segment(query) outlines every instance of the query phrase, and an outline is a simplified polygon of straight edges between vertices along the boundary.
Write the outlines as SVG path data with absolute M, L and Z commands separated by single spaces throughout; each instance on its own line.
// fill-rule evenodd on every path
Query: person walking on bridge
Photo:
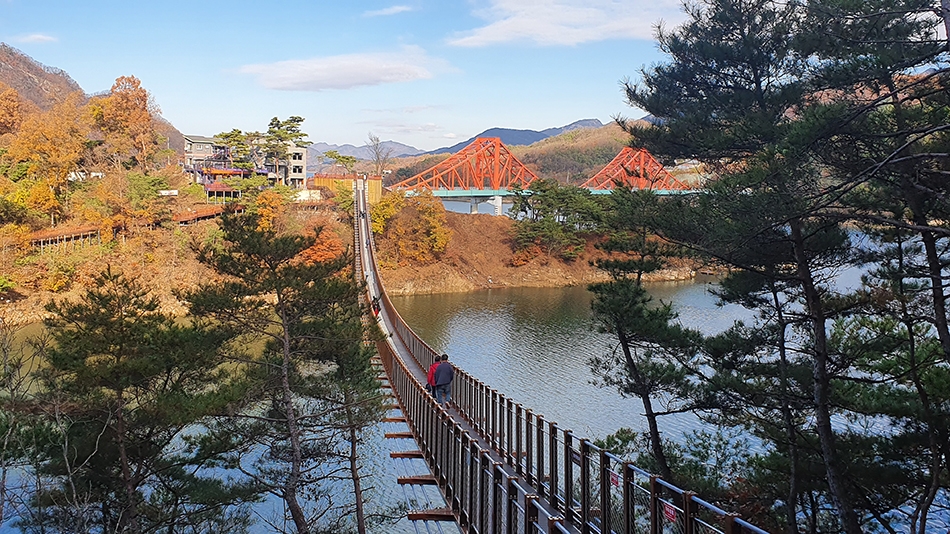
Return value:
M 448 354 L 442 354 L 441 361 L 434 371 L 434 385 L 436 401 L 444 406 L 450 401 L 451 389 L 451 383 L 454 377 L 454 369 L 451 363 L 448 363 Z
M 435 395 L 435 372 L 437 368 L 441 363 L 441 356 L 436 356 L 433 362 L 430 366 L 427 371 L 427 379 L 426 390 L 433 395 Z

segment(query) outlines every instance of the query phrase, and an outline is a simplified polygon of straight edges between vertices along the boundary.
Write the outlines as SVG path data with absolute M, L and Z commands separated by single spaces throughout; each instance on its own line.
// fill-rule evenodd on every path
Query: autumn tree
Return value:
M 342 239 L 324 221 L 322 225 L 316 222 L 310 223 L 304 232 L 314 238 L 314 244 L 308 248 L 302 251 L 300 256 L 303 261 L 319 263 L 329 261 L 340 256 L 345 253 L 345 248 Z
M 277 222 L 286 209 L 287 204 L 287 200 L 277 192 L 271 190 L 267 190 L 259 193 L 254 200 L 253 211 L 257 214 L 258 222 L 258 230 L 268 232 L 276 230 Z
M 103 132 L 106 144 L 114 164 L 118 169 L 124 162 L 134 159 L 139 169 L 145 172 L 147 164 L 158 149 L 158 136 L 153 125 L 154 117 L 159 111 L 148 93 L 141 85 L 140 80 L 133 76 L 123 76 L 116 79 L 108 96 L 96 99 L 90 102 L 90 109 L 96 127 Z
M 12 88 L 8 88 L 0 92 L 0 136 L 6 134 L 15 132 L 18 128 L 23 118 L 21 112 L 20 97 L 16 90 Z
M 76 93 L 69 96 L 47 112 L 30 116 L 23 122 L 17 135 L 10 145 L 5 157 L 10 162 L 27 164 L 30 182 L 26 184 L 27 194 L 22 196 L 24 203 L 50 216 L 51 224 L 64 214 L 63 202 L 67 191 L 69 173 L 75 171 L 84 152 L 90 127 L 82 107 L 82 94 Z
M 386 239 L 387 245 L 380 253 L 397 262 L 429 263 L 435 261 L 448 245 L 451 238 L 451 231 L 447 226 L 445 210 L 440 200 L 427 191 L 419 195 L 407 196 L 401 193 L 391 193 L 385 196 L 382 201 L 371 207 L 373 233 L 382 234 Z

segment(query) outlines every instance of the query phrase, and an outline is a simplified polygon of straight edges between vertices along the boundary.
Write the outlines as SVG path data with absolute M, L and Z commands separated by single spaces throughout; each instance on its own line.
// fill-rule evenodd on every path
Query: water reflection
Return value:
M 394 297 L 393 302 L 411 327 L 437 351 L 448 353 L 455 363 L 507 396 L 562 426 L 587 437 L 601 437 L 623 427 L 646 430 L 640 401 L 622 398 L 615 390 L 597 387 L 587 362 L 592 356 L 614 350 L 616 342 L 608 335 L 597 332 L 590 315 L 591 294 L 583 287 L 567 288 L 526 288 L 494 289 L 470 293 Z M 653 284 L 648 287 L 655 299 L 673 303 L 684 324 L 710 334 L 729 328 L 735 319 L 751 316 L 739 306 L 719 307 L 710 290 L 713 278 L 687 282 Z M 688 414 L 666 417 L 664 432 L 674 440 L 700 423 L 694 416 Z

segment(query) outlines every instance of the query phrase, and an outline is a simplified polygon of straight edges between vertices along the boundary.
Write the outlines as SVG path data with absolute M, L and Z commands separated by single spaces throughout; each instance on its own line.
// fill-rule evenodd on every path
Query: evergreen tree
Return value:
M 223 278 L 221 282 L 209 283 L 186 295 L 193 314 L 213 319 L 229 330 L 234 357 L 246 367 L 251 388 L 243 409 L 233 417 L 221 421 L 220 432 L 239 435 L 247 447 L 232 459 L 238 470 L 284 503 L 294 533 L 308 533 L 347 522 L 346 511 L 357 507 L 339 502 L 339 490 L 331 485 L 342 478 L 342 471 L 355 469 L 354 450 L 340 451 L 341 443 L 357 444 L 360 430 L 373 421 L 381 400 L 373 393 L 368 355 L 364 349 L 358 286 L 349 273 L 350 258 L 343 256 L 323 262 L 309 262 L 300 254 L 311 247 L 320 231 L 308 235 L 279 235 L 273 230 L 261 228 L 256 214 L 222 217 L 223 246 L 218 249 L 207 247 L 199 250 L 199 258 Z M 273 529 L 285 532 L 283 517 L 270 521 Z
M 821 517 L 822 495 L 811 493 L 809 454 L 786 465 L 790 475 L 785 510 L 787 530 L 797 532 L 795 502 L 809 511 L 812 530 L 828 519 L 850 533 L 860 532 L 866 520 L 891 529 L 889 516 L 919 481 L 887 459 L 901 456 L 896 440 L 908 446 L 911 434 L 898 431 L 883 439 L 859 425 L 831 425 L 836 414 L 869 426 L 877 417 L 891 417 L 892 408 L 872 400 L 887 395 L 907 377 L 881 371 L 909 369 L 906 342 L 890 347 L 871 342 L 886 323 L 853 314 L 866 308 L 872 292 L 838 296 L 832 288 L 836 271 L 859 262 L 844 224 L 862 223 L 867 231 L 882 225 L 919 233 L 922 252 L 907 258 L 920 264 L 931 291 L 933 333 L 945 340 L 944 279 L 940 240 L 946 238 L 942 181 L 945 106 L 941 72 L 916 74 L 907 71 L 935 61 L 946 47 L 935 40 L 933 30 L 940 22 L 928 2 L 889 0 L 862 2 L 827 0 L 788 4 L 763 0 L 711 0 L 689 9 L 690 20 L 683 28 L 659 34 L 661 46 L 672 61 L 646 70 L 642 84 L 626 86 L 629 102 L 665 120 L 657 129 L 629 128 L 636 142 L 664 157 L 698 157 L 718 170 L 719 178 L 697 197 L 672 201 L 671 215 L 659 224 L 663 235 L 746 271 L 746 287 L 735 284 L 729 297 L 763 311 L 768 338 L 738 327 L 711 345 L 718 399 L 747 398 L 740 411 L 751 416 L 763 408 L 782 410 L 785 429 L 772 433 L 764 420 L 759 429 L 782 449 L 807 453 L 810 441 L 792 437 L 814 429 L 829 496 L 839 517 Z M 795 394 L 807 385 L 812 389 L 808 407 L 797 402 Z M 913 329 L 897 327 L 890 335 L 911 341 Z M 810 385 L 796 370 L 806 361 L 811 367 Z M 879 484 L 874 464 L 891 479 L 904 482 Z M 782 399 L 762 395 L 777 381 Z M 891 310 L 904 300 L 892 292 Z M 926 469 L 934 481 L 942 474 Z M 915 362 L 930 361 L 918 353 Z M 757 382 L 742 378 L 759 374 Z
M 43 355 L 44 365 L 38 372 L 46 386 L 39 399 L 59 436 L 42 455 L 41 473 L 53 482 L 38 489 L 34 499 L 34 513 L 24 518 L 21 526 L 28 531 L 59 532 L 147 532 L 161 530 L 224 528 L 240 532 L 247 524 L 246 512 L 230 507 L 255 498 L 253 488 L 216 478 L 209 473 L 228 444 L 206 439 L 200 425 L 234 400 L 231 376 L 218 349 L 224 337 L 201 326 L 183 325 L 159 309 L 159 301 L 137 282 L 108 269 L 96 277 L 79 302 L 50 303 L 46 308 L 53 316 L 45 321 L 53 342 Z
M 567 260 L 574 260 L 582 250 L 585 242 L 578 234 L 599 230 L 602 226 L 605 218 L 603 202 L 594 197 L 588 190 L 572 185 L 561 185 L 555 180 L 540 179 L 532 183 L 531 190 L 527 192 L 516 187 L 513 191 L 515 196 L 509 216 L 515 219 L 515 242 L 519 250 L 526 250 L 532 247 L 537 247 L 550 254 L 559 256 Z
M 612 255 L 607 259 L 599 261 L 597 266 L 611 274 L 610 281 L 590 284 L 588 288 L 594 295 L 592 310 L 601 330 L 616 336 L 618 347 L 609 354 L 591 359 L 592 370 L 604 386 L 615 387 L 623 396 L 632 395 L 641 401 L 647 419 L 650 448 L 660 475 L 671 482 L 677 480 L 670 466 L 660 430 L 659 416 L 689 411 L 689 366 L 697 351 L 701 337 L 699 333 L 685 328 L 675 322 L 676 316 L 670 304 L 654 305 L 642 283 L 642 275 L 663 268 L 665 259 L 674 253 L 671 248 L 648 234 L 646 223 L 654 214 L 658 206 L 656 195 L 649 191 L 629 191 L 617 188 L 611 196 L 615 205 L 610 222 L 614 234 L 602 247 Z M 663 411 L 656 410 L 655 399 L 663 394 L 668 406 Z

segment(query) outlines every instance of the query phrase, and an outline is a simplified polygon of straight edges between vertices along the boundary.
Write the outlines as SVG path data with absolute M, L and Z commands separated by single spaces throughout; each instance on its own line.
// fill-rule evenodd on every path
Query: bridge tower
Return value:
M 516 185 L 525 188 L 538 177 L 522 164 L 497 137 L 479 137 L 458 152 L 431 168 L 394 185 L 393 188 L 401 188 L 412 191 L 425 190 L 461 190 L 494 191 L 508 190 Z
M 593 190 L 612 190 L 615 183 L 620 183 L 631 189 L 647 189 L 669 191 L 685 191 L 691 188 L 670 174 L 646 149 L 636 149 L 626 146 L 611 162 L 595 175 L 580 186 Z

